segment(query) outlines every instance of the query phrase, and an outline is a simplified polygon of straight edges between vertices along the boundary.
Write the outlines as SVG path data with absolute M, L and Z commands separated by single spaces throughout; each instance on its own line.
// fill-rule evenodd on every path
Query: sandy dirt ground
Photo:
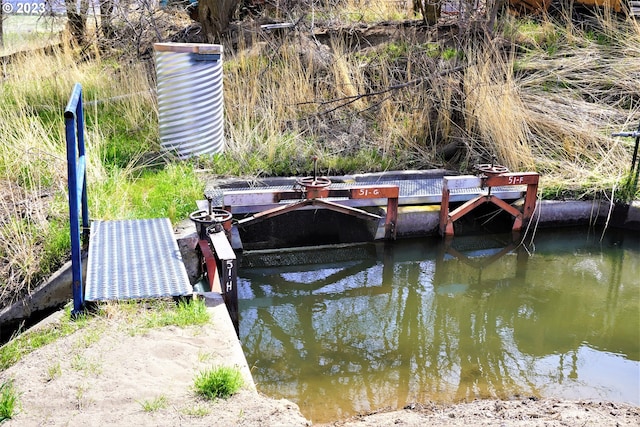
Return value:
M 386 411 L 354 417 L 350 420 L 338 421 L 330 424 L 334 426 L 366 427 L 383 426 L 517 426 L 636 426 L 640 425 L 640 410 L 636 407 L 605 402 L 586 401 L 580 402 L 551 399 L 532 400 L 525 399 L 511 401 L 485 400 L 455 405 L 413 404 L 400 411 Z
M 19 395 L 18 414 L 4 425 L 11 426 L 101 426 L 301 426 L 310 425 L 294 403 L 284 400 L 273 400 L 258 393 L 250 380 L 241 391 L 227 400 L 207 401 L 197 397 L 192 388 L 194 376 L 200 371 L 217 365 L 238 366 L 245 376 L 250 376 L 243 355 L 238 355 L 239 346 L 236 338 L 220 332 L 221 321 L 214 318 L 211 324 L 200 327 L 164 327 L 134 333 L 124 325 L 105 319 L 30 354 L 19 363 L 0 373 L 0 381 L 13 380 Z M 401 410 L 386 410 L 333 422 L 332 426 L 385 426 L 390 425 L 413 426 L 461 426 L 465 425 L 500 426 L 640 426 L 640 411 L 637 407 L 601 402 L 573 402 L 550 399 L 541 400 L 525 399 L 510 401 L 480 401 L 458 405 L 412 404 Z M 145 410 L 143 406 L 161 400 L 165 403 L 155 410 Z
M 119 321 L 102 319 L 92 322 L 90 326 L 27 355 L 19 363 L 0 373 L 0 383 L 12 379 L 19 396 L 18 413 L 6 426 L 184 426 L 236 426 L 309 425 L 294 403 L 282 400 L 272 400 L 256 392 L 242 354 L 238 355 L 239 344 L 228 319 L 218 319 L 215 312 L 211 323 L 201 327 L 166 327 L 136 332 Z M 197 396 L 193 390 L 194 378 L 201 371 L 219 365 L 239 367 L 246 379 L 243 390 L 226 400 L 207 401 Z M 164 402 L 158 409 L 150 411 L 143 408 L 157 401 Z M 218 314 L 226 309 L 222 305 L 215 308 Z

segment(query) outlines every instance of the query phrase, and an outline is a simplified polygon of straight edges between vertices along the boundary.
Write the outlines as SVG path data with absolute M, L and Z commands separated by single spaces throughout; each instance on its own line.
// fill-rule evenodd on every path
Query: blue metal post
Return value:
M 76 82 L 64 113 L 67 156 L 68 183 L 70 221 L 72 273 L 73 280 L 72 287 L 74 303 L 73 315 L 78 315 L 84 308 L 84 301 L 82 273 L 82 243 L 80 231 L 80 210 L 82 215 L 83 237 L 88 238 L 89 217 L 86 184 L 86 167 L 84 137 L 84 119 L 82 107 L 82 86 Z

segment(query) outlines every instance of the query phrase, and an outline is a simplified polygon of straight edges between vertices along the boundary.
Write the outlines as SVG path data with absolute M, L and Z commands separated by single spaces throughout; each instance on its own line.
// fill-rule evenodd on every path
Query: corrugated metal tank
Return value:
M 156 66 L 160 141 L 163 149 L 176 155 L 182 159 L 198 155 L 219 153 L 224 150 L 223 81 L 222 53 L 223 49 L 221 45 L 193 43 L 154 43 Z

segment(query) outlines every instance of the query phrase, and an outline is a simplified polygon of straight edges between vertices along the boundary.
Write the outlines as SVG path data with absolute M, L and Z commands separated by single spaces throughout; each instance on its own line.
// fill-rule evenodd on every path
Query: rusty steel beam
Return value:
M 536 183 L 528 184 L 527 187 L 524 203 L 522 210 L 523 215 L 522 216 L 523 222 L 528 222 L 532 217 L 536 207 L 537 195 L 538 186 L 538 182 L 534 182 Z
M 343 205 L 329 201 L 320 199 L 308 199 L 302 201 L 281 206 L 261 212 L 240 220 L 236 223 L 239 225 L 249 225 L 266 219 L 275 217 L 301 208 L 307 206 L 317 206 L 363 219 L 368 219 L 373 220 L 382 218 L 381 216 L 353 207 Z
M 389 197 L 387 200 L 387 209 L 385 223 L 385 239 L 396 239 L 399 198 L 397 197 Z
M 381 185 L 379 186 L 364 186 L 352 188 L 348 189 L 349 193 L 349 198 L 354 199 L 362 199 L 393 198 L 399 198 L 399 187 L 394 185 Z
M 540 174 L 533 172 L 510 173 L 512 172 L 498 175 L 481 177 L 482 185 L 484 187 L 510 186 L 515 185 L 523 185 L 538 184 Z
M 353 216 L 361 219 L 376 220 L 380 219 L 381 216 L 363 210 L 358 208 L 343 205 L 326 200 L 314 199 L 310 201 L 311 205 L 324 207 L 326 209 Z
M 259 222 L 260 221 L 287 213 L 309 205 L 309 200 L 302 200 L 302 201 L 280 206 L 257 213 L 237 221 L 237 225 L 241 226 Z
M 456 221 L 477 207 L 489 201 L 492 196 L 483 195 L 474 198 L 466 202 L 462 205 L 448 214 L 447 221 L 452 222 L 452 223 Z
M 202 272 L 206 274 L 207 280 L 209 285 L 210 291 L 222 293 L 222 291 L 217 271 L 216 259 L 207 241 L 202 239 L 198 241 L 198 246 L 201 256 L 201 266 Z

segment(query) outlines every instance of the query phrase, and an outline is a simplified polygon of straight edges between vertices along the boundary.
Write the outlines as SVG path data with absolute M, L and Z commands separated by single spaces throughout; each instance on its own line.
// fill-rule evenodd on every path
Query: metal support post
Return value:
M 208 209 L 196 211 L 190 214 L 190 219 L 196 224 L 199 240 L 197 248 L 199 252 L 202 274 L 207 281 L 212 292 L 219 292 L 223 297 L 226 306 L 237 333 L 239 332 L 238 317 L 237 274 L 236 256 L 230 242 L 232 222 L 232 214 L 224 209 L 214 209 L 209 198 L 208 203 Z
M 208 239 L 215 255 L 222 294 L 224 300 L 228 311 L 237 333 L 239 332 L 238 298 L 237 287 L 237 267 L 236 256 L 226 235 L 222 228 L 218 231 L 213 230 L 208 235 Z

